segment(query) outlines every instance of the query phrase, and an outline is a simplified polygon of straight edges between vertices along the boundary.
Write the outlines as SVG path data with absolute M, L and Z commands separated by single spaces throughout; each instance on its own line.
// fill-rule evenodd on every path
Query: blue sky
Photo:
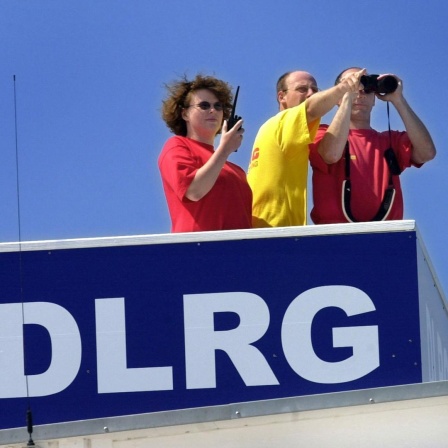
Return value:
M 405 199 L 405 218 L 415 220 L 446 293 L 448 286 L 448 243 L 445 226 L 448 214 L 444 193 L 447 185 L 443 168 L 448 165 L 445 107 L 448 103 L 446 43 L 448 39 L 447 8 L 445 1 L 410 2 L 405 0 L 349 1 L 307 0 L 263 1 L 163 0 L 1 0 L 0 6 L 0 201 L 2 212 L 0 223 L 0 242 L 18 241 L 18 234 L 13 76 L 16 76 L 21 232 L 22 240 L 37 240 L 167 233 L 170 223 L 157 166 L 157 158 L 163 144 L 170 135 L 160 116 L 161 101 L 164 95 L 163 84 L 185 73 L 191 77 L 198 72 L 213 74 L 240 88 L 238 115 L 244 116 L 246 132 L 243 147 L 230 159 L 247 169 L 253 138 L 260 125 L 277 111 L 274 85 L 279 75 L 291 69 L 304 69 L 314 74 L 321 88 L 329 88 L 340 70 L 353 65 L 365 66 L 371 73 L 395 73 L 403 79 L 405 97 L 430 130 L 438 150 L 437 158 L 419 170 L 410 168 L 402 177 Z M 376 102 L 372 125 L 380 130 L 387 128 L 385 103 Z M 393 108 L 390 123 L 395 130 L 404 128 Z M 331 112 L 321 122 L 330 122 Z

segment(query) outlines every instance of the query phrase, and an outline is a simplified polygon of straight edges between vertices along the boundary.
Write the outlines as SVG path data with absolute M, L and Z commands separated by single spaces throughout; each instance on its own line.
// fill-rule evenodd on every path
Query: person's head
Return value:
M 370 117 L 372 109 L 375 104 L 375 93 L 365 93 L 364 90 L 359 90 L 357 95 L 353 99 L 353 103 L 352 107 L 351 116 L 352 120 L 360 120 L 365 122 L 365 124 L 370 124 Z M 351 67 L 342 71 L 337 77 L 335 81 L 335 85 L 339 84 L 346 77 L 351 74 L 363 69 L 359 67 Z
M 309 97 L 318 91 L 317 83 L 314 77 L 310 73 L 303 71 L 292 71 L 284 74 L 278 79 L 276 88 L 277 90 L 277 100 L 279 104 L 279 109 L 284 110 L 298 105 L 305 101 Z
M 216 133 L 220 131 L 223 120 L 229 118 L 231 110 L 233 98 L 230 87 L 227 83 L 212 76 L 206 76 L 199 74 L 192 80 L 188 80 L 185 75 L 179 80 L 165 85 L 168 95 L 163 102 L 162 111 L 162 117 L 169 129 L 176 135 L 187 136 L 191 121 L 196 116 L 204 116 L 214 112 L 219 122 L 216 126 Z
M 337 76 L 334 84 L 337 85 L 341 82 L 341 80 L 349 74 L 355 72 L 357 72 L 363 69 L 364 68 L 353 66 L 355 67 L 351 67 L 347 68 L 340 72 L 338 76 Z

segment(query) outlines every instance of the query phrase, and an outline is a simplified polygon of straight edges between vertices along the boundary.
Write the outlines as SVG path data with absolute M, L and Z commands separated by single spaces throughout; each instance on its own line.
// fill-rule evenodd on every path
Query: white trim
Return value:
M 344 234 L 375 233 L 411 231 L 416 231 L 416 225 L 414 220 L 400 220 L 397 221 L 357 223 L 335 224 L 317 225 L 260 229 L 202 232 L 144 235 L 106 237 L 70 239 L 14 242 L 0 243 L 0 252 L 9 252 L 87 248 L 116 246 L 125 246 L 197 242 L 197 243 L 217 241 L 271 238 L 299 237 Z

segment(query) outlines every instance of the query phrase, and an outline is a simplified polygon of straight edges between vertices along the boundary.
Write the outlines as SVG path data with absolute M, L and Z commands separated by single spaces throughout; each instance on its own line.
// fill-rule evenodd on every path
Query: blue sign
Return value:
M 422 381 L 415 231 L 324 236 L 272 238 L 49 250 L 0 253 L 0 429 L 22 427 L 28 403 L 32 406 L 35 425 L 298 396 L 417 383 Z

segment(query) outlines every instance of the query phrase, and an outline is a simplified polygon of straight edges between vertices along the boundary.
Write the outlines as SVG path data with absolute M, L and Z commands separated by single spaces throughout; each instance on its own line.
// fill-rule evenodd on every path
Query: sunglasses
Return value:
M 213 107 L 214 110 L 215 108 L 215 111 L 221 111 L 224 109 L 224 105 L 220 102 L 217 102 L 213 104 L 207 101 L 203 101 L 197 104 L 187 106 L 187 108 L 193 106 L 198 107 L 202 110 L 208 110 Z

